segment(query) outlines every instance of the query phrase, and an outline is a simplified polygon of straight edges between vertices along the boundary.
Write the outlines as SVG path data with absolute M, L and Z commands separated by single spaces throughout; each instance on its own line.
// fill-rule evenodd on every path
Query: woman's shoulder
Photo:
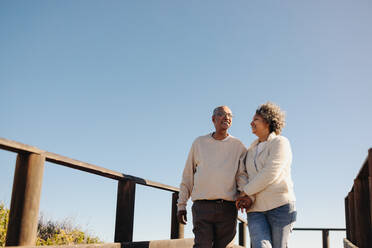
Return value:
M 288 142 L 288 138 L 284 136 L 280 135 L 275 135 L 273 138 L 273 140 L 287 140 Z
M 289 145 L 290 143 L 287 137 L 280 135 L 276 135 L 274 136 L 270 139 L 268 143 L 272 145 Z

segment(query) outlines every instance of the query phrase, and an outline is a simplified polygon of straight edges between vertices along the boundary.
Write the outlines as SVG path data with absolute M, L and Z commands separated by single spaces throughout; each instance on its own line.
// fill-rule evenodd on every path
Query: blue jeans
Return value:
M 290 232 L 292 231 L 293 225 L 296 219 L 297 214 L 294 203 L 290 203 L 264 212 L 253 212 L 247 213 L 248 228 L 252 245 L 252 248 L 286 248 Z

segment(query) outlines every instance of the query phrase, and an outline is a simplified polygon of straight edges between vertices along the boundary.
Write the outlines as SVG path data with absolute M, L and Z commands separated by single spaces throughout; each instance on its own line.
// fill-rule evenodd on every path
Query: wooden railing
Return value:
M 368 248 L 372 247 L 372 148 L 369 148 L 368 155 L 359 172 L 355 179 L 351 190 L 348 194 L 345 199 L 345 214 L 347 234 L 347 239 L 352 243 L 358 247 L 363 248 Z
M 329 232 L 332 231 L 346 231 L 346 229 L 344 228 L 295 228 L 292 230 L 297 231 L 321 231 L 322 233 L 322 248 L 328 248 L 330 247 L 329 243 Z
M 45 161 L 83 171 L 118 181 L 115 232 L 114 241 L 119 243 L 129 242 L 133 241 L 134 208 L 136 184 L 152 187 L 172 192 L 172 199 L 170 237 L 172 239 L 184 238 L 184 225 L 178 223 L 177 218 L 177 201 L 179 192 L 178 188 L 156 182 L 133 176 L 124 174 L 91 164 L 83 162 L 42 150 L 38 148 L 1 138 L 0 139 L 0 149 L 17 153 L 16 167 L 14 177 L 10 209 L 8 228 L 6 238 L 6 246 L 34 246 L 36 241 L 39 207 Z M 239 226 L 239 245 L 245 247 L 246 239 L 246 222 L 238 216 Z

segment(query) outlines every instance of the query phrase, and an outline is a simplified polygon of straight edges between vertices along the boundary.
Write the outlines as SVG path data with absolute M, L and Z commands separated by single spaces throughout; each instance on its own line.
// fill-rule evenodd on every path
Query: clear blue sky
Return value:
M 283 133 L 291 141 L 293 153 L 293 178 L 297 197 L 298 217 L 297 227 L 344 227 L 344 200 L 372 144 L 371 124 L 372 120 L 372 1 L 321 0 L 307 1 L 182 1 L 178 0 L 138 1 L 11 1 L 0 1 L 0 136 L 127 174 L 133 175 L 178 187 L 188 151 L 194 139 L 213 130 L 211 111 L 218 105 L 229 105 L 235 116 L 230 133 L 248 145 L 256 138 L 250 132 L 249 124 L 256 107 L 268 100 L 280 105 L 287 113 L 287 125 Z M 57 219 L 69 218 L 108 241 L 112 241 L 115 225 L 116 181 L 46 163 L 40 209 L 46 217 Z M 164 239 L 169 237 L 171 194 L 138 186 L 136 198 L 135 240 Z M 0 150 L 0 200 L 9 205 L 15 161 L 15 154 Z M 321 233 L 295 232 L 291 241 L 292 247 L 321 247 Z M 340 247 L 344 234 L 331 233 L 331 245 Z M 191 222 L 186 228 L 186 235 L 191 237 Z

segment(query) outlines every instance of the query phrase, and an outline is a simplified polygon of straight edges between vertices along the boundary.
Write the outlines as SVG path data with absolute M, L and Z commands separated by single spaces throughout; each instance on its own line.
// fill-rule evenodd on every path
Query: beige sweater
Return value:
M 261 152 L 256 156 L 256 163 L 254 160 L 258 142 L 258 140 L 252 143 L 247 152 L 246 162 L 244 165 L 244 158 L 241 158 L 238 175 L 239 189 L 244 191 L 247 195 L 253 196 L 254 203 L 249 212 L 270 210 L 288 203 L 295 201 L 295 197 L 293 187 L 293 183 L 291 177 L 291 170 L 292 154 L 290 144 L 287 138 L 277 135 L 273 132 L 269 136 L 265 146 Z M 246 181 L 245 186 L 240 186 L 242 185 L 244 181 Z
M 198 137 L 193 143 L 188 156 L 183 173 L 178 202 L 178 210 L 185 210 L 188 199 L 191 197 L 192 201 L 207 199 L 205 200 L 222 199 L 230 201 L 235 201 L 237 195 L 236 178 L 239 166 L 239 162 L 241 158 L 245 153 L 246 149 L 240 140 L 230 135 L 223 140 L 216 140 L 212 137 L 212 133 L 207 135 Z

